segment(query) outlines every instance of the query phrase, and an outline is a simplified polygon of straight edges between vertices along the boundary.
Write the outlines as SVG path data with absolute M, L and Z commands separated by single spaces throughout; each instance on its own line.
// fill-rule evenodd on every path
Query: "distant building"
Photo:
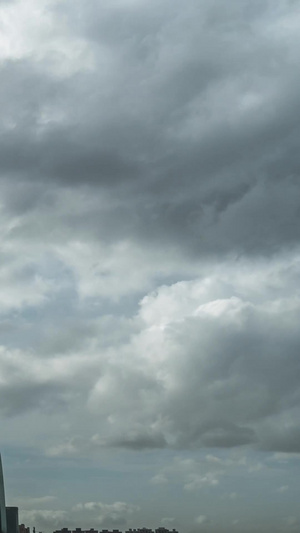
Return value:
M 30 533 L 30 528 L 25 526 L 24 524 L 20 524 L 19 527 L 19 533 Z
M 117 529 L 109 530 L 105 529 L 99 530 L 99 531 L 92 528 L 93 529 L 85 530 L 80 529 L 82 528 L 77 528 L 73 530 L 69 530 L 68 528 L 62 528 L 64 529 L 54 531 L 53 533 L 123 533 Z M 143 528 L 132 529 L 128 529 L 125 533 L 178 533 L 175 529 L 171 530 L 168 530 L 168 529 L 164 527 L 160 527 L 154 530 L 147 528 L 143 527 Z M 27 533 L 23 531 L 19 533 Z

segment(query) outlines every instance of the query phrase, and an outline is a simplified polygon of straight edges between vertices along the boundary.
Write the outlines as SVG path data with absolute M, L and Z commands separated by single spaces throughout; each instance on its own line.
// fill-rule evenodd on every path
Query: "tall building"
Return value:
M 0 533 L 19 533 L 18 514 L 18 507 L 6 507 L 5 498 L 5 493 L 3 471 L 2 466 L 1 453 L 0 456 Z
M 4 482 L 2 466 L 1 453 L 0 455 L 0 529 L 1 533 L 7 533 L 7 529 L 6 510 L 5 497 Z
M 7 529 L 7 533 L 19 533 L 19 524 L 18 511 L 18 507 L 6 507 L 6 513 Z

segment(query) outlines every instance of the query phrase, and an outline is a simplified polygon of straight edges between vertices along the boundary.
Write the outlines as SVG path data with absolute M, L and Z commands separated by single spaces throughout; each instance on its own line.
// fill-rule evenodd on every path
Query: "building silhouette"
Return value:
M 20 533 L 19 526 L 18 511 L 18 507 L 6 507 L 5 496 L 5 492 L 3 472 L 2 466 L 1 453 L 0 455 L 0 533 Z
M 4 482 L 2 465 L 1 454 L 0 455 L 0 525 L 1 533 L 8 533 L 7 531 L 7 527 L 6 510 L 5 495 Z
M 65 527 L 52 532 L 55 533 L 123 533 L 118 529 L 110 529 L 112 530 L 106 529 L 81 529 L 79 526 L 75 529 L 69 529 Z M 170 530 L 164 527 L 159 527 L 153 530 L 145 527 L 134 529 L 129 529 L 124 533 L 179 533 L 174 529 Z
M 25 526 L 23 523 L 19 525 L 19 533 L 30 533 L 30 528 Z
M 6 512 L 7 532 L 10 533 L 19 533 L 19 522 L 18 511 L 18 507 L 6 507 Z

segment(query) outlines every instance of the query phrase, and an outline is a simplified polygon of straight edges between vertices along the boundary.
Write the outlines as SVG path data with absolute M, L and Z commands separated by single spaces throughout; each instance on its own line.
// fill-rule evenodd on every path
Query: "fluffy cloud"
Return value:
M 56 498 L 46 497 L 28 499 L 20 502 L 23 508 L 21 512 L 21 519 L 26 523 L 36 524 L 37 527 L 48 530 L 69 527 L 73 528 L 78 527 L 79 522 L 84 527 L 92 527 L 96 525 L 98 528 L 124 526 L 127 522 L 128 517 L 139 512 L 139 506 L 124 502 L 105 503 L 99 502 L 91 502 L 79 503 L 70 510 L 51 509 L 38 508 L 51 502 Z M 24 504 L 31 509 L 24 510 Z M 33 509 L 35 504 L 39 507 Z
M 111 504 L 107 504 L 100 502 L 87 502 L 82 504 L 77 504 L 73 511 L 87 511 L 93 513 L 97 512 L 97 521 L 101 526 L 106 525 L 113 524 L 118 525 L 122 525 L 126 524 L 126 520 L 127 516 L 139 511 L 139 507 L 135 505 L 122 502 L 115 502 Z
M 200 526 L 206 525 L 210 523 L 210 521 L 208 517 L 204 515 L 200 515 L 195 519 L 195 523 Z
M 96 410 L 109 403 L 111 428 L 131 427 L 136 433 L 136 446 L 144 431 L 162 432 L 169 445 L 183 447 L 196 445 L 229 447 L 252 443 L 256 446 L 286 448 L 297 445 L 297 420 L 293 416 L 297 394 L 297 355 L 298 337 L 297 318 L 299 311 L 299 302 L 296 293 L 288 296 L 285 291 L 290 282 L 280 274 L 287 269 L 284 262 L 273 270 L 269 263 L 265 272 L 246 267 L 234 276 L 234 267 L 223 266 L 215 273 L 201 280 L 184 282 L 162 287 L 142 300 L 140 314 L 145 324 L 139 334 L 134 336 L 129 349 L 125 347 L 124 364 L 120 364 L 120 353 L 116 351 L 116 363 L 112 357 L 107 375 L 102 377 L 90 395 L 90 408 Z M 294 260 L 290 270 L 298 269 L 298 260 Z M 286 416 L 290 425 L 284 422 Z M 127 419 L 126 410 L 131 415 Z
M 47 510 L 43 509 L 35 510 L 33 509 L 29 511 L 22 511 L 20 515 L 21 520 L 26 523 L 30 523 L 37 524 L 37 526 L 41 528 L 45 528 L 48 530 L 58 529 L 64 527 L 66 521 L 68 516 L 66 512 L 61 510 Z
M 57 510 L 49 509 L 21 510 L 21 519 L 27 523 L 35 523 L 38 527 L 50 530 L 66 527 L 78 527 L 78 522 L 85 527 L 92 527 L 97 525 L 97 528 L 123 526 L 127 523 L 127 517 L 138 512 L 140 507 L 123 502 L 116 502 L 109 504 L 98 502 L 87 502 L 78 504 L 71 510 Z M 40 504 L 50 502 L 50 498 L 36 498 L 36 503 Z M 34 498 L 31 503 L 34 505 Z
M 128 321 L 130 335 L 113 338 L 107 327 L 114 328 L 118 321 L 103 319 L 106 331 L 102 329 L 101 320 L 93 320 L 92 325 L 86 332 L 86 339 L 75 352 L 57 357 L 50 354 L 43 360 L 36 354 L 2 348 L 1 367 L 3 382 L 1 393 L 6 415 L 28 409 L 53 409 L 60 403 L 75 422 L 79 401 L 83 402 L 80 409 L 85 414 L 90 436 L 82 440 L 79 432 L 71 443 L 56 444 L 50 453 L 56 455 L 61 450 L 76 452 L 84 446 L 93 449 L 109 446 L 136 449 L 166 447 L 186 448 L 203 446 L 230 447 L 248 445 L 280 451 L 298 452 L 298 354 L 299 336 L 298 329 L 299 301 L 296 287 L 291 291 L 299 272 L 299 257 L 293 255 L 284 259 L 259 263 L 240 262 L 238 270 L 235 263 L 224 263 L 202 278 L 162 286 L 142 299 L 139 312 Z M 113 339 L 113 344 L 97 339 L 98 331 Z M 96 426 L 100 431 L 92 433 L 92 428 Z

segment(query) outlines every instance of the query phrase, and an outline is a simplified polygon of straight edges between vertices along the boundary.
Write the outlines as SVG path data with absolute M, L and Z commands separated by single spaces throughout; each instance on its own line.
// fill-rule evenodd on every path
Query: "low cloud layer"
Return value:
M 100 529 L 113 525 L 116 527 L 122 527 L 126 526 L 128 515 L 135 514 L 139 511 L 139 507 L 123 502 L 115 502 L 111 504 L 105 504 L 101 502 L 87 502 L 78 504 L 71 510 L 38 509 L 27 511 L 22 511 L 22 519 L 27 522 L 36 523 L 42 528 L 51 529 L 57 529 L 65 527 L 66 523 L 71 527 L 77 527 L 79 522 L 85 527 L 96 525 Z

